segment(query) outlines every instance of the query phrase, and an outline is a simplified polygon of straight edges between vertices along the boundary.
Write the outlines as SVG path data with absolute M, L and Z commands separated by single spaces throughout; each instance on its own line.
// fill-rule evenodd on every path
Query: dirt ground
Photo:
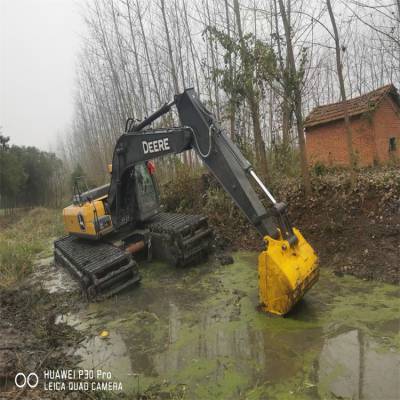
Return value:
M 0 352 L 0 399 L 16 398 L 25 399 L 26 395 L 23 390 L 16 390 L 14 383 L 14 378 L 17 372 L 34 371 L 39 371 L 47 369 L 72 368 L 77 360 L 67 354 L 70 349 L 77 345 L 81 339 L 81 334 L 71 327 L 64 324 L 55 324 L 56 316 L 71 307 L 71 297 L 67 298 L 63 295 L 51 293 L 39 287 L 31 281 L 12 288 L 0 290 L 0 308 L 1 312 L 0 325 L 0 335 L 1 339 Z M 29 390 L 29 398 L 62 398 L 56 393 L 44 394 L 37 391 Z

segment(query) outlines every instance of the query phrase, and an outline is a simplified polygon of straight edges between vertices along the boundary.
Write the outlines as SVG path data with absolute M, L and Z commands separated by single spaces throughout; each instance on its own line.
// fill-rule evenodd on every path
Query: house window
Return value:
M 390 139 L 389 137 L 389 152 L 395 152 L 397 147 L 396 139 L 395 137 L 391 137 Z

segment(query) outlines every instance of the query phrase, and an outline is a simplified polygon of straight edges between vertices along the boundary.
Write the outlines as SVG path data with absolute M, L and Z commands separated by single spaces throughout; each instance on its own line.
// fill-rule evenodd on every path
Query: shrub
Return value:
M 327 174 L 328 170 L 328 169 L 323 163 L 319 162 L 317 162 L 313 167 L 313 173 L 317 176 L 323 176 Z

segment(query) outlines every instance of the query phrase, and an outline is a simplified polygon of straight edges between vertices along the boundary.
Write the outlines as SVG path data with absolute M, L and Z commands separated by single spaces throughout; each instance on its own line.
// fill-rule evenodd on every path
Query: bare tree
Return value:
M 259 103 L 256 95 L 252 78 L 251 78 L 253 67 L 246 52 L 241 20 L 239 4 L 239 0 L 233 0 L 237 28 L 240 44 L 240 49 L 242 61 L 242 67 L 245 71 L 246 79 L 245 84 L 246 98 L 248 102 L 251 114 L 253 124 L 255 145 L 256 159 L 260 169 L 261 174 L 268 180 L 269 174 L 266 155 L 265 144 L 262 135 L 260 120 Z
M 178 80 L 175 63 L 172 48 L 172 44 L 171 42 L 169 28 L 166 15 L 165 4 L 165 0 L 160 0 L 160 4 L 161 8 L 162 16 L 165 32 L 167 45 L 168 47 L 168 52 L 172 76 L 174 87 L 175 92 L 179 94 L 179 87 Z
M 341 50 L 338 32 L 334 15 L 332 9 L 330 0 L 327 0 L 327 5 L 333 31 L 335 44 L 336 60 L 337 73 L 340 87 L 340 91 L 345 125 L 349 163 L 351 173 L 354 179 L 355 155 L 354 155 L 352 139 L 352 133 L 348 111 L 348 106 L 346 96 L 345 85 L 343 75 L 343 67 L 341 57 Z M 345 47 L 342 47 L 343 51 L 345 51 Z
M 294 112 L 296 117 L 296 121 L 301 160 L 301 168 L 305 192 L 308 197 L 311 193 L 311 184 L 308 163 L 305 141 L 304 132 L 301 89 L 301 79 L 297 72 L 295 59 L 292 42 L 291 29 L 285 7 L 282 0 L 278 0 L 280 11 L 285 33 L 287 55 L 288 59 L 289 73 L 292 88 L 294 108 Z

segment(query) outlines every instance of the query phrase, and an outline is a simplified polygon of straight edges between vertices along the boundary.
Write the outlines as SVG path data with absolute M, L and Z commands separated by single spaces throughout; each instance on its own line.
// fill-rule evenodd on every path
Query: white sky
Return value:
M 48 151 L 50 144 L 54 144 L 57 134 L 63 131 L 70 122 L 72 117 L 73 98 L 76 62 L 81 40 L 83 22 L 77 0 L 0 0 L 0 124 L 3 134 L 11 137 L 10 143 L 20 145 L 32 145 Z

